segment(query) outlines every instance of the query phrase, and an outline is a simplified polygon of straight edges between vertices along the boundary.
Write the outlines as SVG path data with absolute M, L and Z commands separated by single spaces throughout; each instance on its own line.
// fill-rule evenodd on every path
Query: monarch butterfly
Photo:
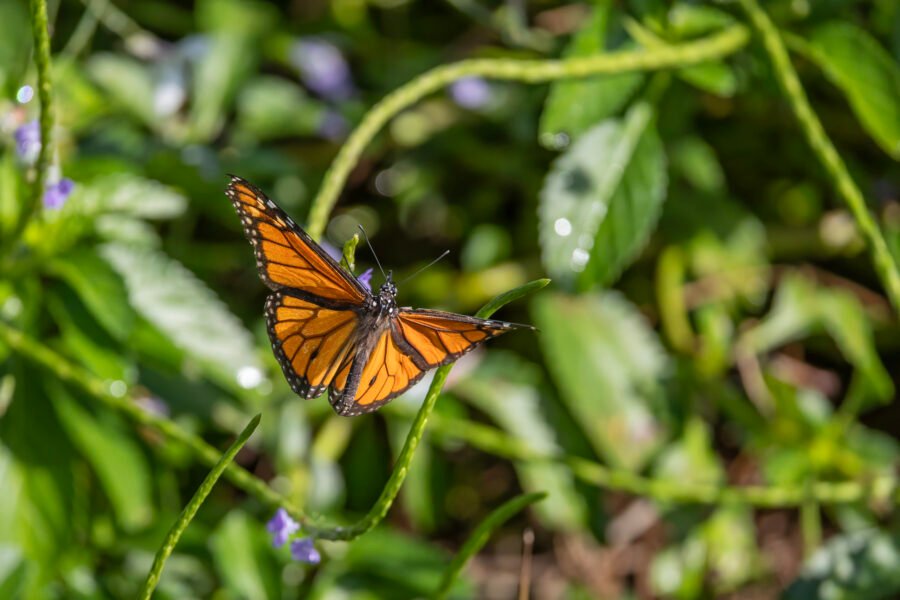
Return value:
M 518 327 L 529 327 L 493 320 L 486 320 L 442 311 L 397 307 L 397 288 L 389 272 L 377 295 L 371 293 L 356 278 L 349 274 L 269 198 L 257 188 L 239 177 L 232 176 L 226 193 L 238 212 L 246 235 L 254 248 L 260 277 L 273 292 L 267 299 L 265 310 L 268 331 L 274 353 L 293 391 L 306 399 L 318 397 L 328 388 L 331 405 L 340 416 L 353 416 L 374 411 L 418 382 L 428 370 L 450 363 L 487 340 Z

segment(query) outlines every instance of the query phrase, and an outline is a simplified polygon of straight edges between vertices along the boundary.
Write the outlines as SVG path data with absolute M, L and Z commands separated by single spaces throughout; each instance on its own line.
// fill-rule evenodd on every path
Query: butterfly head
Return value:
M 392 273 L 390 270 L 387 275 L 386 280 L 382 285 L 379 291 L 377 299 L 378 304 L 384 309 L 389 310 L 396 307 L 397 286 L 392 279 Z

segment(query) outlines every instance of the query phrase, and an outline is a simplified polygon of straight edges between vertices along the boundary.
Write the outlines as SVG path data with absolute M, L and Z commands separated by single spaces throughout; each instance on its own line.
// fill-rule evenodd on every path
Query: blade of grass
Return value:
M 258 426 L 261 417 L 258 413 L 247 425 L 235 441 L 227 450 L 205 478 L 168 533 L 162 545 L 156 553 L 153 564 L 149 573 L 141 596 L 142 600 L 149 600 L 160 578 L 166 561 L 171 554 L 181 536 L 220 477 Z
M 475 529 L 451 562 L 444 575 L 435 597 L 441 599 L 446 597 L 455 581 L 468 561 L 480 551 L 497 528 L 529 505 L 546 498 L 546 492 L 535 492 L 518 496 L 506 502 L 489 514 Z

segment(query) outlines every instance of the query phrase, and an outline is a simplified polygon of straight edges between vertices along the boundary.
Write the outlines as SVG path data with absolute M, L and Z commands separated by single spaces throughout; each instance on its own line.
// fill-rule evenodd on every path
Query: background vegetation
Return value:
M 413 598 L 444 591 L 452 597 L 513 598 L 524 571 L 534 598 L 818 598 L 884 598 L 900 596 L 900 528 L 896 517 L 900 419 L 896 397 L 900 293 L 900 7 L 891 0 L 709 3 L 644 0 L 610 3 L 349 0 L 321 1 L 3 0 L 0 17 L 0 598 L 134 598 L 140 595 L 156 558 L 157 598 Z M 338 249 L 365 224 L 384 264 L 405 275 L 449 247 L 452 256 L 401 288 L 401 303 L 473 313 L 497 294 L 549 277 L 490 304 L 502 319 L 534 323 L 541 332 L 507 335 L 369 417 L 335 417 L 325 399 L 301 401 L 291 393 L 269 349 L 261 313 L 266 292 L 224 190 L 228 172 L 260 185 L 313 234 Z M 273 549 L 265 525 L 279 506 L 288 509 L 323 556 L 318 566 L 292 561 L 286 548 Z M 373 264 L 369 252 L 358 252 L 356 273 Z

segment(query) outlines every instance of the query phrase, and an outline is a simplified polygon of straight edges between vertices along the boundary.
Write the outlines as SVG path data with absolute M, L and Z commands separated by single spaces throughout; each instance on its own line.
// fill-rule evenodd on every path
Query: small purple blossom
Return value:
M 327 241 L 323 239 L 320 244 L 327 254 L 335 260 L 340 262 L 342 258 L 342 251 Z
M 292 541 L 290 545 L 290 552 L 293 559 L 297 561 L 309 564 L 318 564 L 321 560 L 321 555 L 314 546 L 312 539 L 308 538 L 302 538 L 297 540 Z
M 334 45 L 320 38 L 308 38 L 294 43 L 289 52 L 289 60 L 293 66 L 299 70 L 302 79 L 306 86 L 324 98 L 337 101 L 348 99 L 353 93 L 354 89 L 349 67 L 339 49 Z
M 359 275 L 357 279 L 367 290 L 371 292 L 371 281 L 373 274 L 373 269 L 369 268 Z
M 74 182 L 70 179 L 64 177 L 53 183 L 47 185 L 43 197 L 43 204 L 46 209 L 61 209 L 74 189 Z
M 317 130 L 320 136 L 331 141 L 340 141 L 345 137 L 349 129 L 346 119 L 339 113 L 333 110 L 327 110 L 319 123 Z
M 14 137 L 16 144 L 16 151 L 20 159 L 27 164 L 31 164 L 37 159 L 41 146 L 41 134 L 39 124 L 37 120 L 33 120 L 18 127 L 14 133 Z
M 450 87 L 450 94 L 455 103 L 464 108 L 471 109 L 475 109 L 482 108 L 490 102 L 492 94 L 491 88 L 487 81 L 479 77 L 467 77 L 456 81 Z
M 266 526 L 267 530 L 272 536 L 272 541 L 273 547 L 278 548 L 285 544 L 289 537 L 295 533 L 300 529 L 300 525 L 289 515 L 285 509 L 279 508 Z

